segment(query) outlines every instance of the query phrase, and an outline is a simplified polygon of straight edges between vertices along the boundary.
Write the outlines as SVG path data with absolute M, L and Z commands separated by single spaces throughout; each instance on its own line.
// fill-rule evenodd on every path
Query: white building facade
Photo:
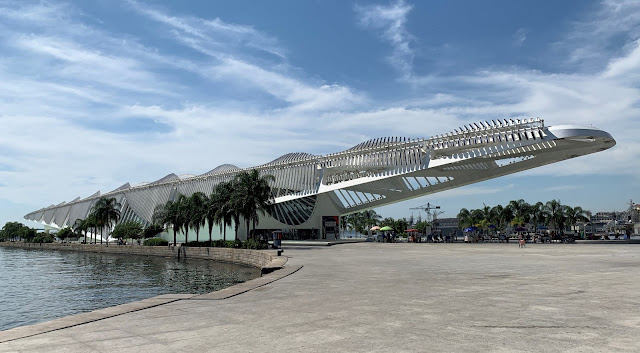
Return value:
M 290 153 L 265 164 L 244 169 L 231 165 L 222 165 L 202 175 L 180 177 L 172 173 L 152 183 L 134 186 L 127 183 L 112 191 L 102 194 L 98 192 L 88 197 L 50 206 L 27 214 L 26 219 L 57 227 L 71 226 L 77 219 L 85 218 L 93 205 L 101 196 L 114 197 L 121 205 L 121 221 L 135 220 L 145 224 L 150 223 L 155 206 L 177 198 L 181 194 L 188 196 L 199 191 L 208 195 L 218 183 L 231 180 L 239 171 L 255 169 L 264 175 L 273 175 L 276 181 L 272 182 L 274 206 L 268 215 L 261 217 L 257 228 L 263 231 L 282 230 L 293 237 L 334 239 L 338 234 L 340 216 L 434 193 L 605 150 L 614 146 L 616 142 L 610 134 L 594 127 L 571 125 L 545 126 L 543 120 L 536 118 L 520 120 L 493 120 L 489 122 L 475 123 L 429 139 L 388 137 L 366 141 L 347 150 L 322 156 L 305 153 Z M 241 225 L 240 238 L 246 237 L 247 231 Z

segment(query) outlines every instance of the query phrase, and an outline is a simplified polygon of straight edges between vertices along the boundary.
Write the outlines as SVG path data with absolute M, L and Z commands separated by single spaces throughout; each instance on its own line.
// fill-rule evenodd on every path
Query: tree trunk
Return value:
M 252 225 L 253 231 L 252 233 L 255 238 L 256 234 L 255 232 L 256 226 L 256 219 L 255 216 L 252 220 L 253 224 Z
M 175 246 L 176 246 L 177 232 L 176 228 L 174 226 L 173 231 L 174 235 L 173 244 Z

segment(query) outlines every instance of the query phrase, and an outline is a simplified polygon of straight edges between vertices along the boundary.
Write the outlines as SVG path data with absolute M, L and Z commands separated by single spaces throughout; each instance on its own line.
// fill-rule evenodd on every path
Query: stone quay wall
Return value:
M 207 247 L 165 246 L 121 245 L 110 245 L 82 244 L 42 243 L 0 242 L 0 246 L 28 249 L 58 250 L 65 251 L 79 251 L 99 253 L 125 254 L 147 256 L 156 256 L 176 258 L 187 258 L 201 259 L 225 262 L 247 265 L 260 268 L 270 267 L 274 259 L 273 255 L 266 251 L 242 249 L 221 248 Z

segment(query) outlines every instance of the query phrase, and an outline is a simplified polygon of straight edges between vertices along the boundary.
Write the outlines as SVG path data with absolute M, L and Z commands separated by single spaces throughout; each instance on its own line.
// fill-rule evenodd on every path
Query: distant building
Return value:
M 606 223 L 611 222 L 615 219 L 614 214 L 614 212 L 596 212 L 598 213 L 592 215 L 591 220 L 592 223 Z
M 440 218 L 433 221 L 434 226 L 436 229 L 447 228 L 457 228 L 458 226 L 458 219 L 456 218 Z
M 462 236 L 462 231 L 459 227 L 458 218 L 440 218 L 433 221 L 433 225 L 432 229 L 440 232 L 444 235 L 449 235 L 454 233 L 458 236 Z

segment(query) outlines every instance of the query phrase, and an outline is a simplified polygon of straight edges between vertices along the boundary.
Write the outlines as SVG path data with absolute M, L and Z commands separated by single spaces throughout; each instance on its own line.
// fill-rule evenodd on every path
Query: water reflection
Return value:
M 168 258 L 40 250 L 28 250 L 0 247 L 0 295 L 3 305 L 3 315 L 0 315 L 0 330 L 44 321 L 169 293 L 206 293 L 224 288 L 258 277 L 260 273 L 259 269 L 246 266 L 191 259 L 178 261 Z

